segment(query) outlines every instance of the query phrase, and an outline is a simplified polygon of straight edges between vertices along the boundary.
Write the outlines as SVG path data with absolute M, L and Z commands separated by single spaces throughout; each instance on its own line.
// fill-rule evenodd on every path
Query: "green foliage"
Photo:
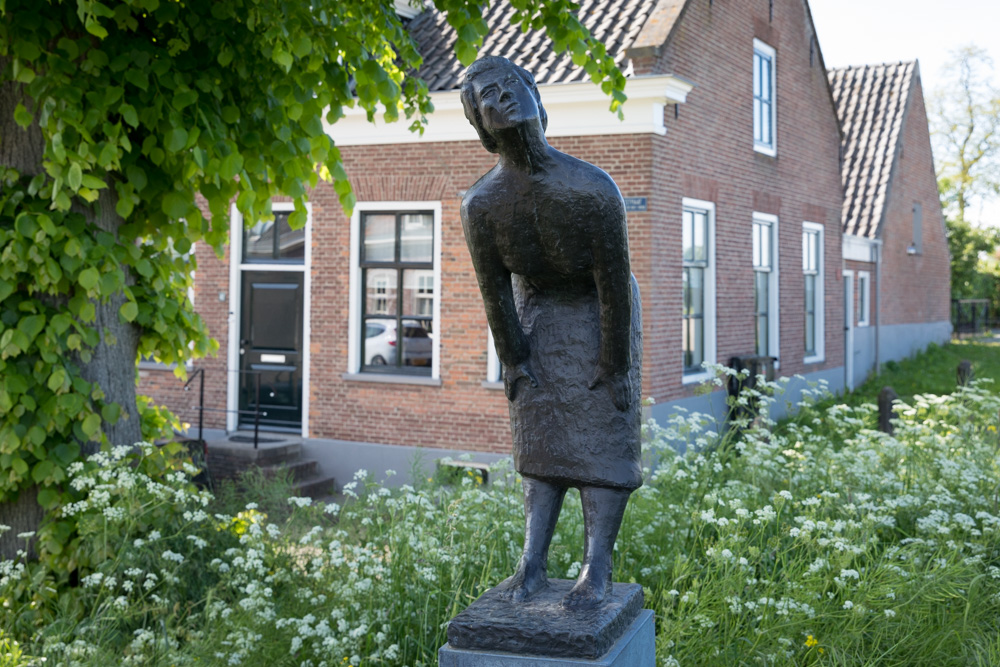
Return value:
M 356 105 L 391 122 L 404 115 L 420 131 L 432 107 L 426 84 L 411 74 L 422 60 L 388 0 L 324 0 L 308 3 L 248 0 L 185 3 L 142 0 L 115 2 L 0 1 L 0 82 L 16 82 L 19 99 L 12 118 L 22 129 L 37 125 L 44 147 L 37 174 L 0 165 L 0 421 L 0 503 L 36 483 L 48 508 L 68 503 L 64 472 L 86 441 L 107 442 L 101 423 L 113 424 L 126 406 L 115 406 L 80 374 L 100 345 L 116 345 L 114 332 L 97 322 L 97 303 L 115 303 L 119 324 L 139 329 L 138 354 L 176 365 L 182 377 L 186 361 L 218 350 L 186 296 L 197 261 L 189 254 L 195 242 L 204 241 L 221 254 L 233 201 L 249 225 L 270 216 L 271 199 L 281 194 L 294 199 L 293 227 L 304 225 L 308 190 L 329 179 L 346 210 L 355 202 L 338 150 L 324 129 Z M 559 51 L 569 51 L 611 98 L 612 111 L 624 101 L 624 78 L 604 49 L 580 24 L 568 0 L 515 0 L 516 24 L 545 29 Z M 456 50 L 463 64 L 472 61 L 487 31 L 480 4 L 471 0 L 437 0 L 458 34 Z M 145 437 L 153 437 L 177 421 L 160 411 L 142 404 Z M 47 539 L 41 547 L 56 555 L 67 543 Z
M 1000 229 L 989 227 L 977 227 L 962 219 L 948 219 L 947 224 L 948 242 L 951 259 L 952 298 L 991 298 L 996 290 L 997 276 L 984 265 L 979 257 L 984 253 L 993 253 L 1000 244 Z
M 615 581 L 639 582 L 657 616 L 657 664 L 880 665 L 986 665 L 1000 662 L 995 618 L 1000 611 L 1000 516 L 997 511 L 999 396 L 980 383 L 949 396 L 917 396 L 900 407 L 895 437 L 875 431 L 877 408 L 826 402 L 821 388 L 809 390 L 798 418 L 779 426 L 767 420 L 722 435 L 705 415 L 679 413 L 661 428 L 648 424 L 646 447 L 661 461 L 631 498 L 615 551 Z M 447 620 L 513 571 L 519 557 L 524 523 L 520 484 L 506 462 L 493 467 L 487 487 L 465 474 L 457 484 L 422 483 L 393 490 L 373 482 L 363 470 L 343 488 L 345 504 L 316 505 L 306 498 L 288 498 L 277 507 L 272 496 L 287 489 L 286 481 L 246 480 L 246 491 L 269 498 L 268 505 L 237 504 L 233 496 L 213 505 L 189 486 L 190 466 L 179 472 L 151 469 L 137 458 L 157 455 L 146 445 L 141 454 L 117 451 L 69 471 L 81 498 L 62 512 L 78 516 L 86 538 L 75 547 L 94 556 L 80 570 L 79 585 L 71 585 L 53 563 L 0 562 L 0 596 L 9 601 L 0 631 L 58 664 L 273 664 L 434 665 Z M 574 578 L 581 569 L 583 525 L 579 494 L 569 493 L 550 549 L 549 576 Z M 777 399 L 778 383 L 765 383 L 745 397 L 765 404 Z M 672 446 L 685 442 L 689 452 L 675 457 Z

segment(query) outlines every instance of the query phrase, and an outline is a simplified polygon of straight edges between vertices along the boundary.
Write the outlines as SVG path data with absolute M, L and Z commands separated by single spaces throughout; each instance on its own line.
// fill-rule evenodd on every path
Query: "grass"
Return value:
M 1000 340 L 988 338 L 954 340 L 943 346 L 932 344 L 925 350 L 911 358 L 897 362 L 891 361 L 883 364 L 881 374 L 872 377 L 854 390 L 843 396 L 840 400 L 854 406 L 866 403 L 877 403 L 879 393 L 884 386 L 892 387 L 903 401 L 909 403 L 914 395 L 921 394 L 945 395 L 954 392 L 957 382 L 957 367 L 964 359 L 972 362 L 975 378 L 989 378 L 1000 380 Z M 991 387 L 994 392 L 1000 393 L 1000 381 Z

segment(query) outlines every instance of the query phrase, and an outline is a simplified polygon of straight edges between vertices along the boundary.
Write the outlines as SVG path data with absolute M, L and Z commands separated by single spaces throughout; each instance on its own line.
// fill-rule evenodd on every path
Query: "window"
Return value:
M 754 213 L 752 227 L 752 259 L 754 275 L 753 286 L 755 348 L 756 355 L 778 357 L 778 309 L 776 240 L 777 217 L 769 214 Z
M 244 230 L 242 262 L 247 263 L 278 263 L 303 264 L 305 256 L 305 229 L 292 230 L 288 221 L 292 210 L 275 210 L 273 220 L 259 222 L 251 228 Z
M 858 293 L 856 303 L 857 314 L 856 318 L 858 327 L 870 326 L 870 272 L 859 271 L 857 275 L 857 289 Z
M 803 226 L 802 241 L 804 283 L 805 337 L 805 364 L 824 361 L 824 327 L 825 321 L 823 227 L 814 223 L 804 222 Z
M 377 374 L 419 377 L 436 377 L 438 343 L 436 339 L 438 310 L 436 301 L 438 243 L 436 237 L 440 214 L 439 203 L 425 211 L 423 206 L 406 207 L 402 204 L 380 206 L 361 202 L 355 215 L 352 255 L 356 260 L 352 287 L 361 298 L 352 298 L 351 317 L 352 340 L 348 342 L 352 361 L 348 371 Z
M 683 202 L 682 220 L 682 366 L 684 383 L 706 380 L 709 374 L 703 367 L 703 363 L 715 363 L 715 279 L 714 256 L 714 225 L 715 203 L 685 198 Z
M 753 45 L 753 116 L 754 150 L 772 156 L 776 155 L 776 143 L 775 139 L 776 129 L 776 83 L 775 70 L 776 52 L 773 48 L 754 38 Z

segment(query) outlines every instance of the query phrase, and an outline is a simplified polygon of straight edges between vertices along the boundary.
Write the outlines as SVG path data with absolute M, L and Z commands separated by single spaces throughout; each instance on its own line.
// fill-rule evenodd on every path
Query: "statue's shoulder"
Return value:
M 497 186 L 494 170 L 491 170 L 474 183 L 464 194 L 461 206 L 461 214 L 463 221 L 480 221 L 490 209 Z
M 559 160 L 563 168 L 573 172 L 573 182 L 578 184 L 582 190 L 595 194 L 617 198 L 622 198 L 618 186 L 609 174 L 599 167 L 591 163 L 564 153 L 559 153 Z

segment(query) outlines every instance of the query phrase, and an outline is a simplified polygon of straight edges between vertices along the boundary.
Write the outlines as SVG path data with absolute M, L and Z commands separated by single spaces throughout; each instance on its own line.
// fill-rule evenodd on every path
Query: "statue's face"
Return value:
M 539 119 L 540 113 L 534 94 L 528 85 L 515 71 L 501 68 L 495 68 L 476 77 L 474 84 L 475 94 L 484 129 L 492 135 L 497 131 L 516 127 L 528 121 Z

